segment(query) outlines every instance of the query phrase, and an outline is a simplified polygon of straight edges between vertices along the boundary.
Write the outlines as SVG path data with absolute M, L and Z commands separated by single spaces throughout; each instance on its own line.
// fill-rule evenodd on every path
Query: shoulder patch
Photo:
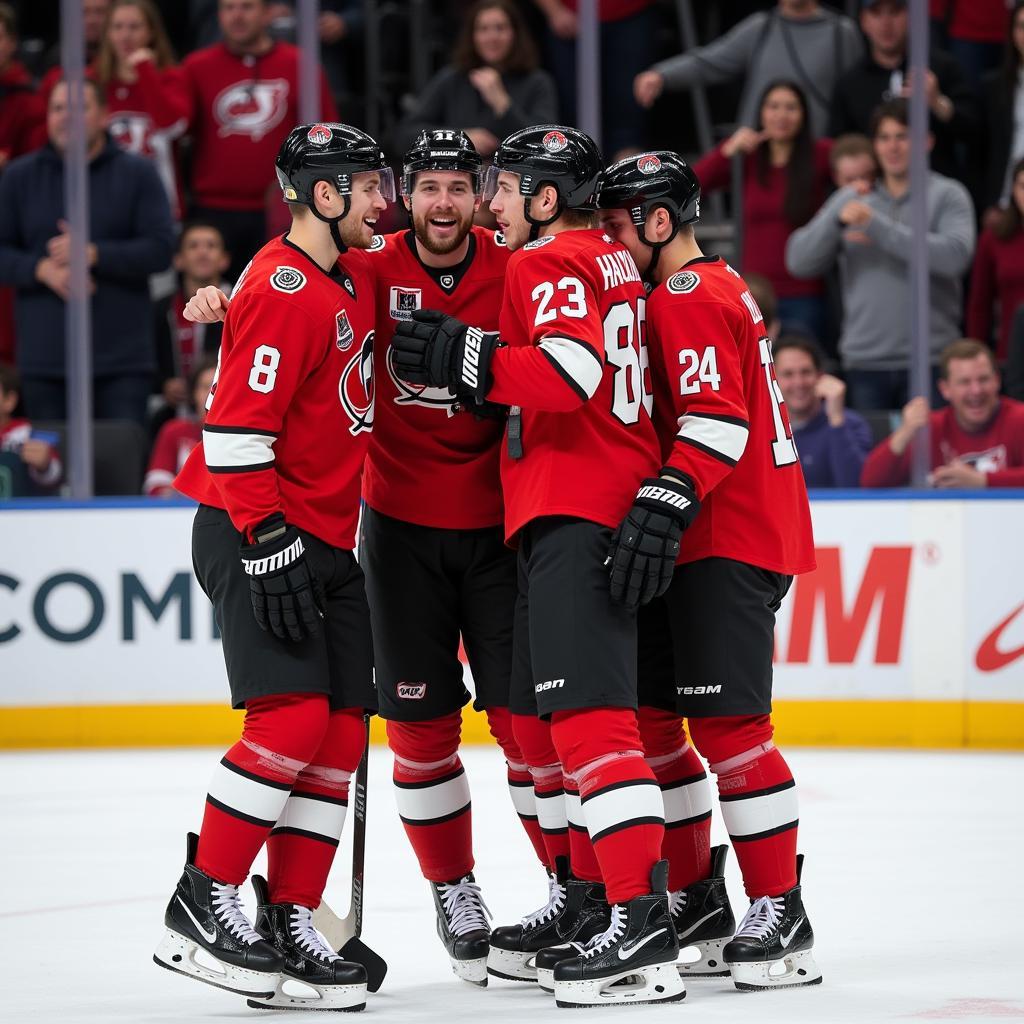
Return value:
M 295 268 L 287 266 L 278 266 L 275 272 L 269 279 L 271 286 L 276 290 L 283 293 L 293 293 L 302 289 L 306 285 L 307 280 L 303 273 Z
M 503 231 L 495 231 L 493 234 L 493 240 L 496 245 L 502 247 L 507 247 L 507 243 Z
M 615 244 L 615 240 L 610 236 L 606 233 L 602 234 L 602 238 L 607 244 L 611 245 Z
M 525 251 L 534 250 L 540 248 L 555 240 L 556 235 L 547 235 L 539 238 L 526 244 L 522 247 Z
M 386 238 L 382 235 L 374 235 L 368 250 L 374 253 L 385 248 L 386 244 Z
M 681 271 L 669 277 L 666 283 L 667 290 L 674 294 L 687 294 L 693 292 L 700 284 L 701 280 L 699 275 L 692 271 Z

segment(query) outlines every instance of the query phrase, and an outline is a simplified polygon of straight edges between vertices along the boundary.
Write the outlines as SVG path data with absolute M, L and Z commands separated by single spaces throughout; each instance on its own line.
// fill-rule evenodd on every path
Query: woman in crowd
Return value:
M 763 275 L 771 282 L 778 298 L 778 316 L 785 330 L 807 333 L 820 342 L 825 322 L 824 285 L 820 279 L 798 280 L 786 271 L 784 259 L 786 242 L 792 232 L 810 220 L 826 196 L 830 184 L 829 140 L 815 140 L 811 134 L 806 96 L 797 83 L 779 80 L 769 84 L 761 96 L 757 128 L 742 127 L 697 163 L 694 168 L 705 194 L 731 185 L 731 160 L 735 155 L 743 159 L 742 226 L 742 270 Z
M 1014 313 L 1024 305 L 1024 159 L 1019 159 L 1011 169 L 1011 185 L 1009 202 L 980 235 L 972 274 L 966 326 L 968 336 L 991 344 L 996 306 L 999 312 L 995 351 L 1000 364 L 1006 360 Z
M 180 220 L 182 205 L 174 148 L 174 142 L 186 129 L 187 103 L 171 48 L 158 11 L 151 0 L 114 0 L 108 13 L 99 52 L 91 72 L 104 90 L 109 111 L 108 127 L 112 137 L 125 150 L 145 156 L 153 160 L 167 192 L 175 219 Z
M 553 123 L 557 118 L 557 98 L 553 78 L 538 66 L 538 53 L 517 6 L 510 0 L 477 0 L 466 14 L 451 60 L 427 83 L 415 106 L 396 131 L 395 150 L 404 153 L 422 129 L 450 126 L 463 128 L 485 160 L 493 154 L 499 142 L 512 132 L 534 124 Z
M 993 208 L 1004 206 L 1009 202 L 1012 180 L 1011 170 L 1024 155 L 1024 75 L 1024 0 L 1016 0 L 1009 15 L 1009 27 L 1005 46 L 1002 66 L 988 74 L 983 81 L 984 104 L 987 118 L 987 149 L 985 155 L 985 171 L 983 205 L 987 208 L 986 223 L 993 215 Z

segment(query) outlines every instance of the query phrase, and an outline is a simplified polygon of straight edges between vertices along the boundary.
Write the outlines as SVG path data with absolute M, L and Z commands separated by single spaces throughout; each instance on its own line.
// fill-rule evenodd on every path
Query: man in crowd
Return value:
M 121 151 L 105 132 L 106 106 L 100 89 L 88 79 L 84 86 L 85 129 L 88 166 L 90 239 L 87 246 L 91 301 L 94 414 L 98 419 L 125 419 L 143 423 L 156 366 L 148 276 L 169 266 L 173 247 L 173 229 L 167 196 L 151 161 Z M 23 396 L 28 414 L 37 419 L 65 420 L 65 302 L 69 294 L 71 238 L 65 218 L 64 157 L 69 131 L 68 85 L 60 81 L 50 94 L 47 122 L 50 145 L 13 162 L 0 178 L 0 282 L 16 288 L 16 320 L 19 340 L 17 363 L 22 376 Z
M 864 487 L 905 487 L 911 482 L 912 440 L 926 423 L 930 428 L 930 483 L 937 488 L 972 489 L 990 487 L 1024 487 L 1024 403 L 1000 395 L 1000 375 L 991 349 L 977 340 L 959 339 L 941 352 L 939 390 L 948 406 L 932 412 L 924 396 L 917 396 L 904 406 L 900 427 L 870 453 L 863 467 L 861 482 Z
M 910 346 L 908 318 L 908 271 L 913 245 L 910 217 L 910 139 L 907 101 L 900 99 L 882 104 L 874 114 L 871 133 L 882 176 L 871 192 L 861 195 L 852 187 L 834 193 L 810 222 L 790 235 L 786 250 L 786 267 L 797 277 L 820 277 L 839 262 L 844 314 L 839 350 L 853 407 L 864 410 L 900 408 L 905 404 Z M 930 172 L 927 185 L 928 210 L 927 249 L 931 274 L 929 338 L 935 362 L 941 349 L 959 335 L 962 307 L 962 277 L 970 265 L 976 234 L 973 206 L 965 187 L 958 182 Z

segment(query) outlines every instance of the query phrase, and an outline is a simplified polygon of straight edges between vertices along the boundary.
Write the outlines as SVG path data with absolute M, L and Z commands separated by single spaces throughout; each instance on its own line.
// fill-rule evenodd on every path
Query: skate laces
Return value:
M 611 920 L 608 929 L 603 933 L 590 939 L 584 948 L 582 954 L 583 958 L 590 958 L 610 947 L 613 943 L 623 935 L 626 927 L 626 915 L 625 910 L 620 904 L 612 904 L 611 909 Z
M 549 876 L 549 898 L 546 905 L 522 918 L 522 925 L 524 929 L 536 927 L 554 918 L 564 907 L 566 896 L 566 887 L 554 876 Z
M 237 885 L 214 882 L 211 891 L 212 896 L 211 903 L 216 918 L 232 935 L 248 944 L 263 940 L 262 936 L 256 931 L 241 909 L 239 890 Z
M 295 905 L 292 911 L 292 915 L 289 923 L 293 939 L 299 947 L 321 959 L 330 962 L 338 961 L 342 958 L 327 945 L 320 934 L 313 925 L 311 910 L 303 906 Z
M 675 917 L 683 913 L 687 906 L 687 894 L 685 889 L 681 889 L 675 891 L 669 892 L 668 897 L 669 911 L 671 916 Z
M 746 938 L 763 939 L 780 924 L 785 908 L 785 899 L 781 897 L 766 897 L 759 898 L 752 903 L 736 933 L 736 938 Z
M 486 919 L 493 916 L 483 900 L 479 886 L 466 878 L 455 884 L 441 884 L 439 888 L 441 900 L 453 934 L 460 935 L 479 929 L 490 930 Z

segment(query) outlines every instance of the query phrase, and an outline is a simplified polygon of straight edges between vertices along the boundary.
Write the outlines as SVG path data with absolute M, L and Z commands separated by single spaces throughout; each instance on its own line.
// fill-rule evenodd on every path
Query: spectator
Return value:
M 7 3 L 0 3 L 0 172 L 9 160 L 28 152 L 34 147 L 33 138 L 45 120 L 45 107 L 33 87 L 31 77 L 22 63 L 14 58 L 18 49 L 17 25 L 13 9 Z
M 833 183 L 837 189 L 850 187 L 861 196 L 871 192 L 879 172 L 872 142 L 866 135 L 851 133 L 835 138 L 830 153 L 830 164 Z
M 289 43 L 277 42 L 268 33 L 270 10 L 265 0 L 219 0 L 218 17 L 224 41 L 189 55 L 182 64 L 188 103 L 188 118 L 192 140 L 192 206 L 189 217 L 217 225 L 233 258 L 229 275 L 235 281 L 254 252 L 267 241 L 266 208 L 268 192 L 279 195 L 273 173 L 275 155 L 292 126 L 298 122 L 298 64 L 301 52 Z M 321 118 L 327 121 L 337 120 L 337 113 L 322 70 L 319 75 Z
M 939 42 L 958 62 L 966 74 L 970 86 L 976 91 L 984 74 L 998 65 L 1005 31 L 1005 19 L 1008 0 L 930 0 L 930 12 Z
M 831 142 L 812 138 L 806 98 L 801 88 L 792 81 L 769 82 L 760 101 L 756 128 L 742 127 L 693 166 L 705 195 L 731 185 L 731 158 L 738 154 L 743 160 L 742 226 L 742 268 L 767 277 L 777 295 L 778 315 L 784 329 L 799 330 L 821 340 L 824 321 L 823 286 L 821 279 L 798 280 L 785 269 L 785 244 L 793 230 L 808 222 L 827 194 L 830 178 L 828 154 Z
M 1000 374 L 990 348 L 975 339 L 959 339 L 942 350 L 939 390 L 949 406 L 930 413 L 927 399 L 915 396 L 903 409 L 901 426 L 869 454 L 860 479 L 864 487 L 895 487 L 908 485 L 911 473 L 911 440 L 926 423 L 930 423 L 930 485 L 942 488 L 1024 487 L 1024 403 L 1000 395 Z
M 871 447 L 871 430 L 864 418 L 845 407 L 846 386 L 839 378 L 823 372 L 820 349 L 809 339 L 798 335 L 786 335 L 773 345 L 774 372 L 785 401 L 807 487 L 858 487 L 863 463 Z
M 845 314 L 838 346 L 852 406 L 858 410 L 902 408 L 907 399 L 907 370 L 910 358 L 908 269 L 913 246 L 910 223 L 910 143 L 906 100 L 894 100 L 880 106 L 873 117 L 872 135 L 882 177 L 871 192 L 861 196 L 850 186 L 834 193 L 810 223 L 793 233 L 786 248 L 786 267 L 797 277 L 819 277 L 839 261 L 842 298 Z M 969 266 L 975 243 L 975 219 L 970 197 L 962 184 L 930 171 L 928 178 L 928 223 L 927 246 L 931 276 L 929 337 L 935 362 L 944 346 L 959 336 L 962 296 L 961 280 Z
M 174 142 L 185 130 L 187 113 L 180 70 L 174 66 L 174 57 L 159 14 L 151 0 L 113 0 L 93 74 L 105 92 L 109 114 L 108 130 L 116 143 L 124 150 L 149 158 L 154 162 L 169 199 L 175 219 L 180 219 L 183 205 L 175 158 Z
M 1012 187 L 1009 204 L 981 234 L 971 278 L 966 327 L 968 335 L 986 342 L 991 341 L 995 310 L 999 311 L 999 325 L 995 347 L 998 361 L 1006 361 L 1012 320 L 1017 309 L 1024 305 L 1024 158 L 1013 167 Z
M 92 65 L 99 53 L 111 0 L 82 0 L 83 35 L 84 39 L 84 63 L 86 67 Z M 64 71 L 60 65 L 61 57 L 59 42 L 50 49 L 43 64 L 48 68 L 40 83 L 40 94 L 45 107 L 48 108 L 51 90 L 64 78 Z M 44 137 L 40 142 L 46 142 Z
M 726 34 L 708 45 L 658 63 L 634 80 L 634 93 L 641 106 L 650 106 L 664 90 L 684 90 L 699 84 L 710 85 L 746 79 L 737 119 L 741 125 L 752 126 L 759 116 L 759 100 L 769 82 L 795 78 L 809 97 L 812 135 L 819 137 L 826 135 L 830 99 L 837 79 L 863 56 L 863 46 L 859 30 L 853 20 L 821 6 L 816 0 L 780 0 L 772 11 L 755 12 Z
M 539 68 L 536 48 L 517 7 L 509 0 L 478 0 L 466 13 L 450 64 L 440 70 L 427 84 L 415 106 L 396 132 L 396 148 L 404 152 L 422 130 L 448 126 L 462 127 L 485 159 L 491 158 L 499 142 L 514 131 L 531 125 L 555 122 L 558 112 L 554 81 L 547 71 Z
M 761 274 L 753 273 L 744 273 L 743 278 L 747 285 L 750 292 L 762 314 L 765 332 L 771 339 L 777 339 L 781 333 L 781 323 L 777 315 L 777 299 L 771 281 Z
M 28 419 L 12 417 L 20 401 L 20 381 L 16 370 L 11 366 L 0 363 L 0 499 L 30 495 L 34 493 L 52 491 L 61 480 L 62 468 L 56 445 L 56 436 L 34 430 Z
M 122 152 L 105 133 L 106 110 L 98 84 L 86 79 L 84 97 L 88 176 L 90 240 L 87 254 L 92 290 L 91 310 L 94 411 L 98 419 L 127 419 L 143 423 L 155 365 L 148 275 L 167 267 L 171 260 L 173 231 L 167 199 L 154 167 L 144 159 Z M 35 419 L 65 419 L 65 307 L 69 286 L 70 235 L 64 217 L 64 156 L 68 135 L 68 85 L 62 82 L 51 91 L 47 119 L 50 145 L 13 161 L 0 180 L 0 282 L 17 288 L 18 362 L 26 407 Z
M 879 104 L 890 99 L 909 96 L 911 91 L 907 67 L 908 45 L 908 17 L 906 0 L 861 0 L 860 23 L 868 44 L 868 53 L 838 80 L 832 98 L 828 133 L 834 137 L 850 132 L 868 133 L 873 112 Z M 931 166 L 940 173 L 963 180 L 965 173 L 957 152 L 957 145 L 972 141 L 978 132 L 979 116 L 974 90 L 955 59 L 934 47 L 929 54 L 929 68 L 925 76 L 925 91 L 934 143 Z
M 1006 367 L 1006 393 L 1009 397 L 1024 401 L 1024 306 L 1019 306 L 1012 320 L 1008 345 L 1008 355 Z
M 143 493 L 150 497 L 170 497 L 175 495 L 173 481 L 191 452 L 200 443 L 206 412 L 206 403 L 216 375 L 217 355 L 205 354 L 196 364 L 189 378 L 187 390 L 191 403 L 190 412 L 164 423 L 158 434 L 152 450 L 143 485 Z
M 1016 0 L 1009 17 L 1009 28 L 1005 44 L 1002 67 L 986 75 L 982 87 L 985 108 L 987 115 L 987 139 L 983 203 L 987 208 L 1008 204 L 1012 183 L 1012 169 L 1024 155 L 1024 0 Z
M 163 400 L 172 408 L 188 404 L 190 394 L 187 381 L 203 357 L 219 349 L 222 325 L 191 322 L 184 317 L 184 306 L 201 287 L 215 285 L 228 294 L 232 286 L 223 278 L 231 259 L 219 230 L 212 224 L 196 221 L 185 224 L 179 239 L 173 265 L 178 275 L 178 286 L 173 294 L 154 306 L 159 382 Z
M 659 26 L 654 10 L 654 0 L 598 0 L 601 92 L 601 148 L 614 161 L 648 145 L 646 105 L 640 105 L 634 97 L 631 87 L 634 79 L 652 60 Z M 563 124 L 578 124 L 576 47 L 578 0 L 533 0 L 545 16 L 547 63 L 557 82 Z

